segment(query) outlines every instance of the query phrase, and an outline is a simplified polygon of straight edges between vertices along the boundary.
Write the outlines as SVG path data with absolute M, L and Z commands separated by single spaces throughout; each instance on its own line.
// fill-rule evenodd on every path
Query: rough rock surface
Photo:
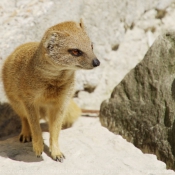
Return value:
M 44 131 L 43 135 L 45 147 L 41 158 L 36 158 L 32 149 L 32 143 L 19 143 L 17 137 L 13 137 L 8 139 L 4 141 L 0 141 L 0 174 L 5 175 L 16 175 L 20 174 L 25 175 L 46 175 L 50 174 L 55 175 L 93 175 L 91 174 L 100 175 L 149 175 L 175 175 L 175 173 L 171 170 L 166 170 L 166 165 L 162 162 L 157 160 L 155 155 L 143 154 L 140 150 L 136 148 L 130 143 L 129 143 L 120 136 L 118 136 L 110 132 L 105 128 L 101 126 L 98 118 L 80 118 L 73 128 L 67 129 L 61 131 L 60 139 L 60 143 L 61 149 L 66 156 L 66 158 L 63 163 L 56 162 L 51 159 L 50 154 L 48 149 L 49 143 L 49 136 L 48 132 Z
M 175 32 L 168 32 L 158 38 L 153 45 L 148 51 L 144 58 L 135 68 L 131 70 L 113 91 L 110 99 L 103 102 L 100 111 L 100 120 L 103 126 L 106 126 L 111 131 L 117 134 L 119 133 L 125 138 L 143 151 L 156 154 L 158 158 L 166 163 L 168 168 L 172 168 L 175 169 L 175 97 Z

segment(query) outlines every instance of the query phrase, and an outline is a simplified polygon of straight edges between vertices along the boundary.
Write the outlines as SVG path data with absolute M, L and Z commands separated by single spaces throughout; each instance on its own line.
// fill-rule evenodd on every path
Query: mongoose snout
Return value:
M 96 67 L 100 65 L 100 61 L 96 58 L 92 61 L 93 66 Z

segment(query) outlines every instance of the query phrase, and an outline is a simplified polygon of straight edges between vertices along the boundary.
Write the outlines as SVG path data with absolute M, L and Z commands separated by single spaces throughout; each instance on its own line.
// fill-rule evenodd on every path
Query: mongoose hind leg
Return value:
M 22 128 L 19 137 L 20 142 L 26 143 L 24 142 L 30 142 L 32 139 L 30 128 L 28 121 L 26 117 L 26 114 L 23 104 L 19 102 L 11 100 L 11 103 L 12 107 L 17 114 L 21 119 Z

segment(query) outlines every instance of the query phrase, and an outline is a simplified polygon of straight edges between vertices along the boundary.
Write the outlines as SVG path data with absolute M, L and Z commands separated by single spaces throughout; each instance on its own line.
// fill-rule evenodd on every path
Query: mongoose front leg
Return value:
M 39 108 L 35 107 L 32 105 L 27 104 L 26 107 L 26 111 L 27 109 L 28 114 L 27 118 L 29 123 L 32 135 L 32 139 L 33 149 L 37 157 L 40 157 L 43 151 L 44 146 L 43 144 L 42 133 L 39 122 Z
M 60 151 L 59 144 L 58 139 L 59 141 L 59 134 L 61 129 L 63 118 L 64 116 L 63 111 L 58 110 L 58 108 L 52 108 L 51 110 L 50 108 L 49 115 L 49 123 L 50 139 L 50 150 L 52 158 L 57 161 L 62 162 L 63 162 L 64 157 L 65 158 L 64 154 Z

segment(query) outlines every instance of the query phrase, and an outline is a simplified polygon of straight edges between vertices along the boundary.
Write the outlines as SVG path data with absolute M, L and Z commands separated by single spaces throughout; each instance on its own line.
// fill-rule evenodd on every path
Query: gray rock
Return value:
M 148 51 L 144 58 L 135 68 L 131 70 L 113 91 L 110 99 L 105 101 L 101 104 L 100 115 L 100 120 L 103 126 L 107 127 L 111 131 L 122 136 L 139 148 L 144 152 L 156 154 L 158 158 L 166 163 L 167 168 L 175 169 L 175 93 L 175 32 L 167 32 L 158 38 Z
M 19 133 L 21 129 L 21 123 L 20 119 L 17 115 L 13 110 L 9 104 L 5 103 L 4 104 L 0 103 L 0 140 L 3 140 L 10 136 L 19 134 Z

